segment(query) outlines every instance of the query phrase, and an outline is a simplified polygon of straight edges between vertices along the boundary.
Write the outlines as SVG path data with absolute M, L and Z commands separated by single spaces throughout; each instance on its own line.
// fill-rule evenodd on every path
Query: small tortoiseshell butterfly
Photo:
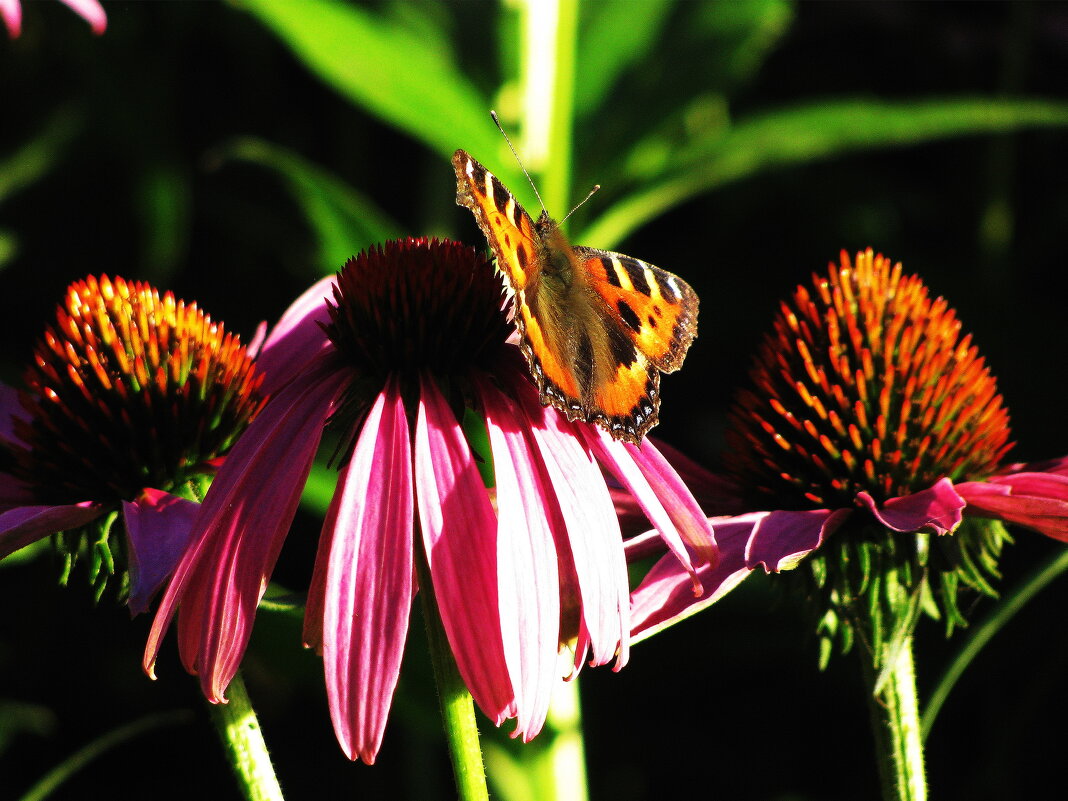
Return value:
M 471 209 L 515 295 L 515 321 L 521 337 L 521 348 L 536 382 L 542 404 L 552 404 L 570 419 L 598 423 L 615 438 L 636 444 L 659 421 L 659 373 L 678 370 L 695 335 L 699 300 L 690 286 L 676 276 L 637 259 L 613 252 L 571 245 L 544 209 L 535 223 L 502 182 L 464 151 L 457 150 L 452 159 L 457 181 L 457 204 Z

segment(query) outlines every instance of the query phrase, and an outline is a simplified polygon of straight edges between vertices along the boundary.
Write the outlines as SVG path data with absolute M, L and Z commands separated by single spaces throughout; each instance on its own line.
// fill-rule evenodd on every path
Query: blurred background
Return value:
M 273 321 L 304 288 L 364 247 L 397 234 L 448 236 L 485 246 L 469 211 L 456 207 L 450 152 L 461 146 L 492 170 L 534 211 L 538 206 L 487 112 L 497 109 L 554 217 L 562 217 L 597 182 L 603 188 L 568 221 L 573 241 L 633 255 L 683 276 L 701 296 L 700 332 L 682 371 L 664 379 L 659 437 L 713 468 L 721 457 L 725 411 L 780 300 L 839 254 L 870 246 L 899 261 L 949 300 L 991 366 L 1012 415 L 1017 461 L 1068 454 L 1064 230 L 1068 204 L 1068 3 L 720 2 L 459 3 L 248 0 L 240 2 L 105 2 L 109 29 L 99 38 L 60 2 L 25 2 L 22 37 L 0 39 L 0 379 L 13 385 L 68 283 L 93 272 L 146 280 L 198 304 L 247 338 L 261 320 Z M 734 799 L 857 799 L 878 795 L 865 703 L 853 654 L 818 671 L 815 639 L 796 606 L 779 602 L 772 581 L 756 575 L 711 610 L 636 648 L 625 671 L 586 670 L 581 681 L 591 799 L 680 797 L 696 780 L 703 796 Z M 87 587 L 56 588 L 57 566 L 46 558 L 0 564 L 0 798 L 15 798 L 57 762 L 101 734 L 153 712 L 189 708 L 187 722 L 148 733 L 95 761 L 51 797 L 238 798 L 194 682 L 181 668 L 171 636 L 151 683 L 139 669 L 147 625 L 106 600 L 94 609 Z M 1068 654 L 1059 622 L 1068 598 L 1063 578 L 1031 602 L 980 656 L 951 695 L 927 743 L 931 793 L 942 800 L 1029 797 L 1062 783 Z M 416 624 L 379 762 L 371 767 L 346 762 L 330 731 L 319 659 L 301 649 L 298 621 L 261 612 L 244 672 L 288 798 L 454 798 L 420 625 Z M 927 620 L 916 643 L 920 692 L 928 690 L 961 643 Z M 1022 530 L 1002 560 L 1004 589 L 1016 586 L 1059 547 Z M 309 503 L 284 553 L 280 579 L 307 582 L 319 519 Z M 540 741 L 516 747 L 484 721 L 487 737 L 512 754 L 535 754 Z M 981 621 L 995 605 L 983 600 L 971 612 Z M 524 798 L 518 784 L 497 797 Z

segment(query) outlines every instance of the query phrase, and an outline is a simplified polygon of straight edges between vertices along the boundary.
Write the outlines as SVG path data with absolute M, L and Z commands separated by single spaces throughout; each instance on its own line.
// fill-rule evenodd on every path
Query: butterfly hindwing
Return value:
M 553 405 L 570 419 L 596 422 L 617 439 L 638 443 L 659 418 L 659 372 L 678 370 L 696 333 L 697 295 L 679 277 L 624 254 L 571 245 L 545 212 L 534 222 L 501 181 L 461 149 L 452 156 L 457 180 L 457 203 L 472 210 L 515 296 L 515 320 L 520 336 L 520 346 L 536 382 L 542 403 Z

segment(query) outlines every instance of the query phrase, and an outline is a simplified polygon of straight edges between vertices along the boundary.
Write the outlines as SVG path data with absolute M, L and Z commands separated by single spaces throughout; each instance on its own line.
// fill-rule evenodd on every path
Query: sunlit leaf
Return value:
M 328 467 L 325 463 L 317 462 L 313 464 L 301 498 L 302 506 L 312 512 L 321 515 L 325 515 L 336 487 L 338 475 L 337 469 Z
M 241 5 L 268 26 L 295 54 L 313 72 L 348 99 L 449 157 L 460 146 L 482 153 L 496 152 L 499 143 L 498 134 L 486 121 L 490 103 L 462 74 L 442 37 L 427 35 L 427 27 L 412 21 L 412 12 L 390 16 L 332 0 L 242 0 Z
M 725 129 L 717 128 L 673 149 L 670 160 L 662 165 L 663 174 L 641 176 L 648 185 L 611 207 L 581 234 L 581 240 L 610 248 L 634 230 L 669 209 L 711 189 L 773 168 L 806 163 L 859 151 L 903 146 L 958 136 L 1004 132 L 1029 128 L 1068 125 L 1068 104 L 1043 101 L 1024 101 L 958 98 L 933 101 L 880 102 L 867 100 L 826 102 L 754 116 Z
M 221 158 L 241 160 L 262 165 L 276 172 L 285 179 L 294 197 L 301 206 L 318 239 L 321 271 L 325 274 L 333 273 L 351 256 L 370 245 L 403 236 L 401 227 L 367 197 L 325 170 L 284 148 L 259 139 L 244 137 L 224 145 L 218 152 Z

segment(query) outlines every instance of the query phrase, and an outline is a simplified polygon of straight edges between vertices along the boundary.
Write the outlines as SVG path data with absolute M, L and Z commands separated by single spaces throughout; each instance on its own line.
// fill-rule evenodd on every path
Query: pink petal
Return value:
M 667 554 L 656 563 L 631 595 L 632 643 L 638 642 L 704 609 L 720 599 L 751 573 L 745 558 L 746 547 L 754 527 L 769 513 L 759 512 L 732 518 L 714 518 L 719 555 L 719 559 L 714 566 L 708 563 L 701 565 L 696 572 L 703 592 L 695 599 L 690 575 L 672 554 Z
M 150 599 L 173 571 L 189 542 L 194 518 L 199 508 L 199 504 L 155 489 L 145 489 L 134 502 L 123 502 L 124 519 L 128 540 L 130 583 L 129 608 L 132 617 L 147 610 Z
M 925 528 L 939 535 L 951 533 L 959 526 L 966 502 L 955 490 L 951 479 L 943 478 L 929 489 L 888 500 L 880 508 L 867 492 L 858 492 L 857 499 L 864 503 L 880 523 L 897 532 L 915 532 Z
M 272 394 L 302 371 L 312 356 L 332 345 L 320 325 L 331 322 L 325 300 L 333 294 L 334 277 L 327 277 L 319 280 L 301 295 L 284 313 L 267 338 L 256 360 L 257 367 L 265 376 L 261 391 L 265 394 Z
M 621 543 L 621 535 L 612 500 L 597 463 L 588 449 L 583 447 L 574 426 L 555 410 L 540 406 L 534 388 L 526 381 L 514 385 L 529 427 L 547 473 L 547 477 L 563 518 L 563 526 L 574 567 L 581 604 L 582 619 L 592 652 L 592 664 L 597 665 L 616 659 L 615 671 L 626 665 L 628 654 L 629 612 L 629 587 L 625 555 Z
M 653 437 L 646 437 L 645 443 L 653 445 L 667 460 L 697 501 L 704 512 L 710 516 L 727 516 L 744 514 L 746 505 L 742 498 L 742 490 L 734 481 L 711 472 L 669 444 Z
M 499 603 L 505 656 L 515 693 L 517 725 L 514 735 L 528 741 L 538 733 L 544 724 L 554 684 L 559 678 L 556 665 L 560 636 L 560 591 L 555 542 L 545 509 L 553 503 L 546 496 L 523 424 L 523 416 L 507 397 L 494 388 L 482 384 L 480 391 L 495 469 L 498 516 L 497 544 Z
M 462 431 L 444 397 L 430 379 L 422 379 L 415 443 L 416 492 L 422 535 L 438 609 L 460 673 L 482 711 L 499 726 L 506 718 L 516 716 L 512 688 L 504 653 L 498 597 L 497 558 L 497 521 L 479 472 Z
M 751 568 L 762 566 L 767 573 L 791 569 L 806 555 L 820 546 L 850 515 L 852 510 L 848 509 L 830 510 L 819 510 L 762 512 L 753 525 L 753 530 L 745 551 L 746 565 Z M 716 527 L 718 538 L 721 525 L 717 522 Z
M 107 24 L 107 18 L 104 10 L 97 0 L 60 0 L 66 5 L 90 24 L 92 32 L 98 36 L 105 32 Z
M 413 492 L 410 437 L 402 398 L 394 382 L 380 394 L 365 423 L 348 465 L 343 469 L 323 529 L 332 531 L 327 561 L 322 646 L 327 693 L 335 733 L 346 755 L 372 765 L 379 750 L 399 675 L 413 593 Z
M 0 0 L 0 17 L 2 17 L 7 28 L 10 37 L 15 38 L 19 37 L 21 32 L 21 6 L 19 0 Z
M 646 440 L 642 448 L 614 441 L 608 434 L 593 426 L 577 426 L 578 430 L 596 457 L 635 497 L 648 518 L 660 533 L 666 545 L 692 577 L 694 593 L 699 594 L 702 589 L 686 546 L 694 547 L 698 561 L 714 561 L 715 543 L 711 526 L 701 512 L 692 496 L 656 449 Z
M 966 482 L 956 486 L 957 492 L 967 501 L 967 514 L 994 518 L 1024 526 L 1061 541 L 1068 542 L 1068 476 L 1059 472 L 1051 473 L 1020 472 L 991 478 L 988 482 Z
M 288 384 L 266 405 L 229 454 L 206 497 L 195 520 L 191 546 L 186 550 L 162 599 L 148 637 L 143 665 L 150 676 L 163 634 L 180 600 L 179 647 L 186 669 L 199 674 L 206 697 L 213 702 L 224 701 L 225 688 L 236 671 L 249 639 L 253 618 L 295 511 L 334 399 L 350 376 L 346 370 L 338 370 L 328 353 L 314 359 L 303 379 Z
M 37 505 L 17 506 L 0 513 L 0 559 L 38 540 L 55 533 L 78 528 L 101 516 L 105 510 L 101 505 L 87 501 L 82 503 L 67 505 Z

